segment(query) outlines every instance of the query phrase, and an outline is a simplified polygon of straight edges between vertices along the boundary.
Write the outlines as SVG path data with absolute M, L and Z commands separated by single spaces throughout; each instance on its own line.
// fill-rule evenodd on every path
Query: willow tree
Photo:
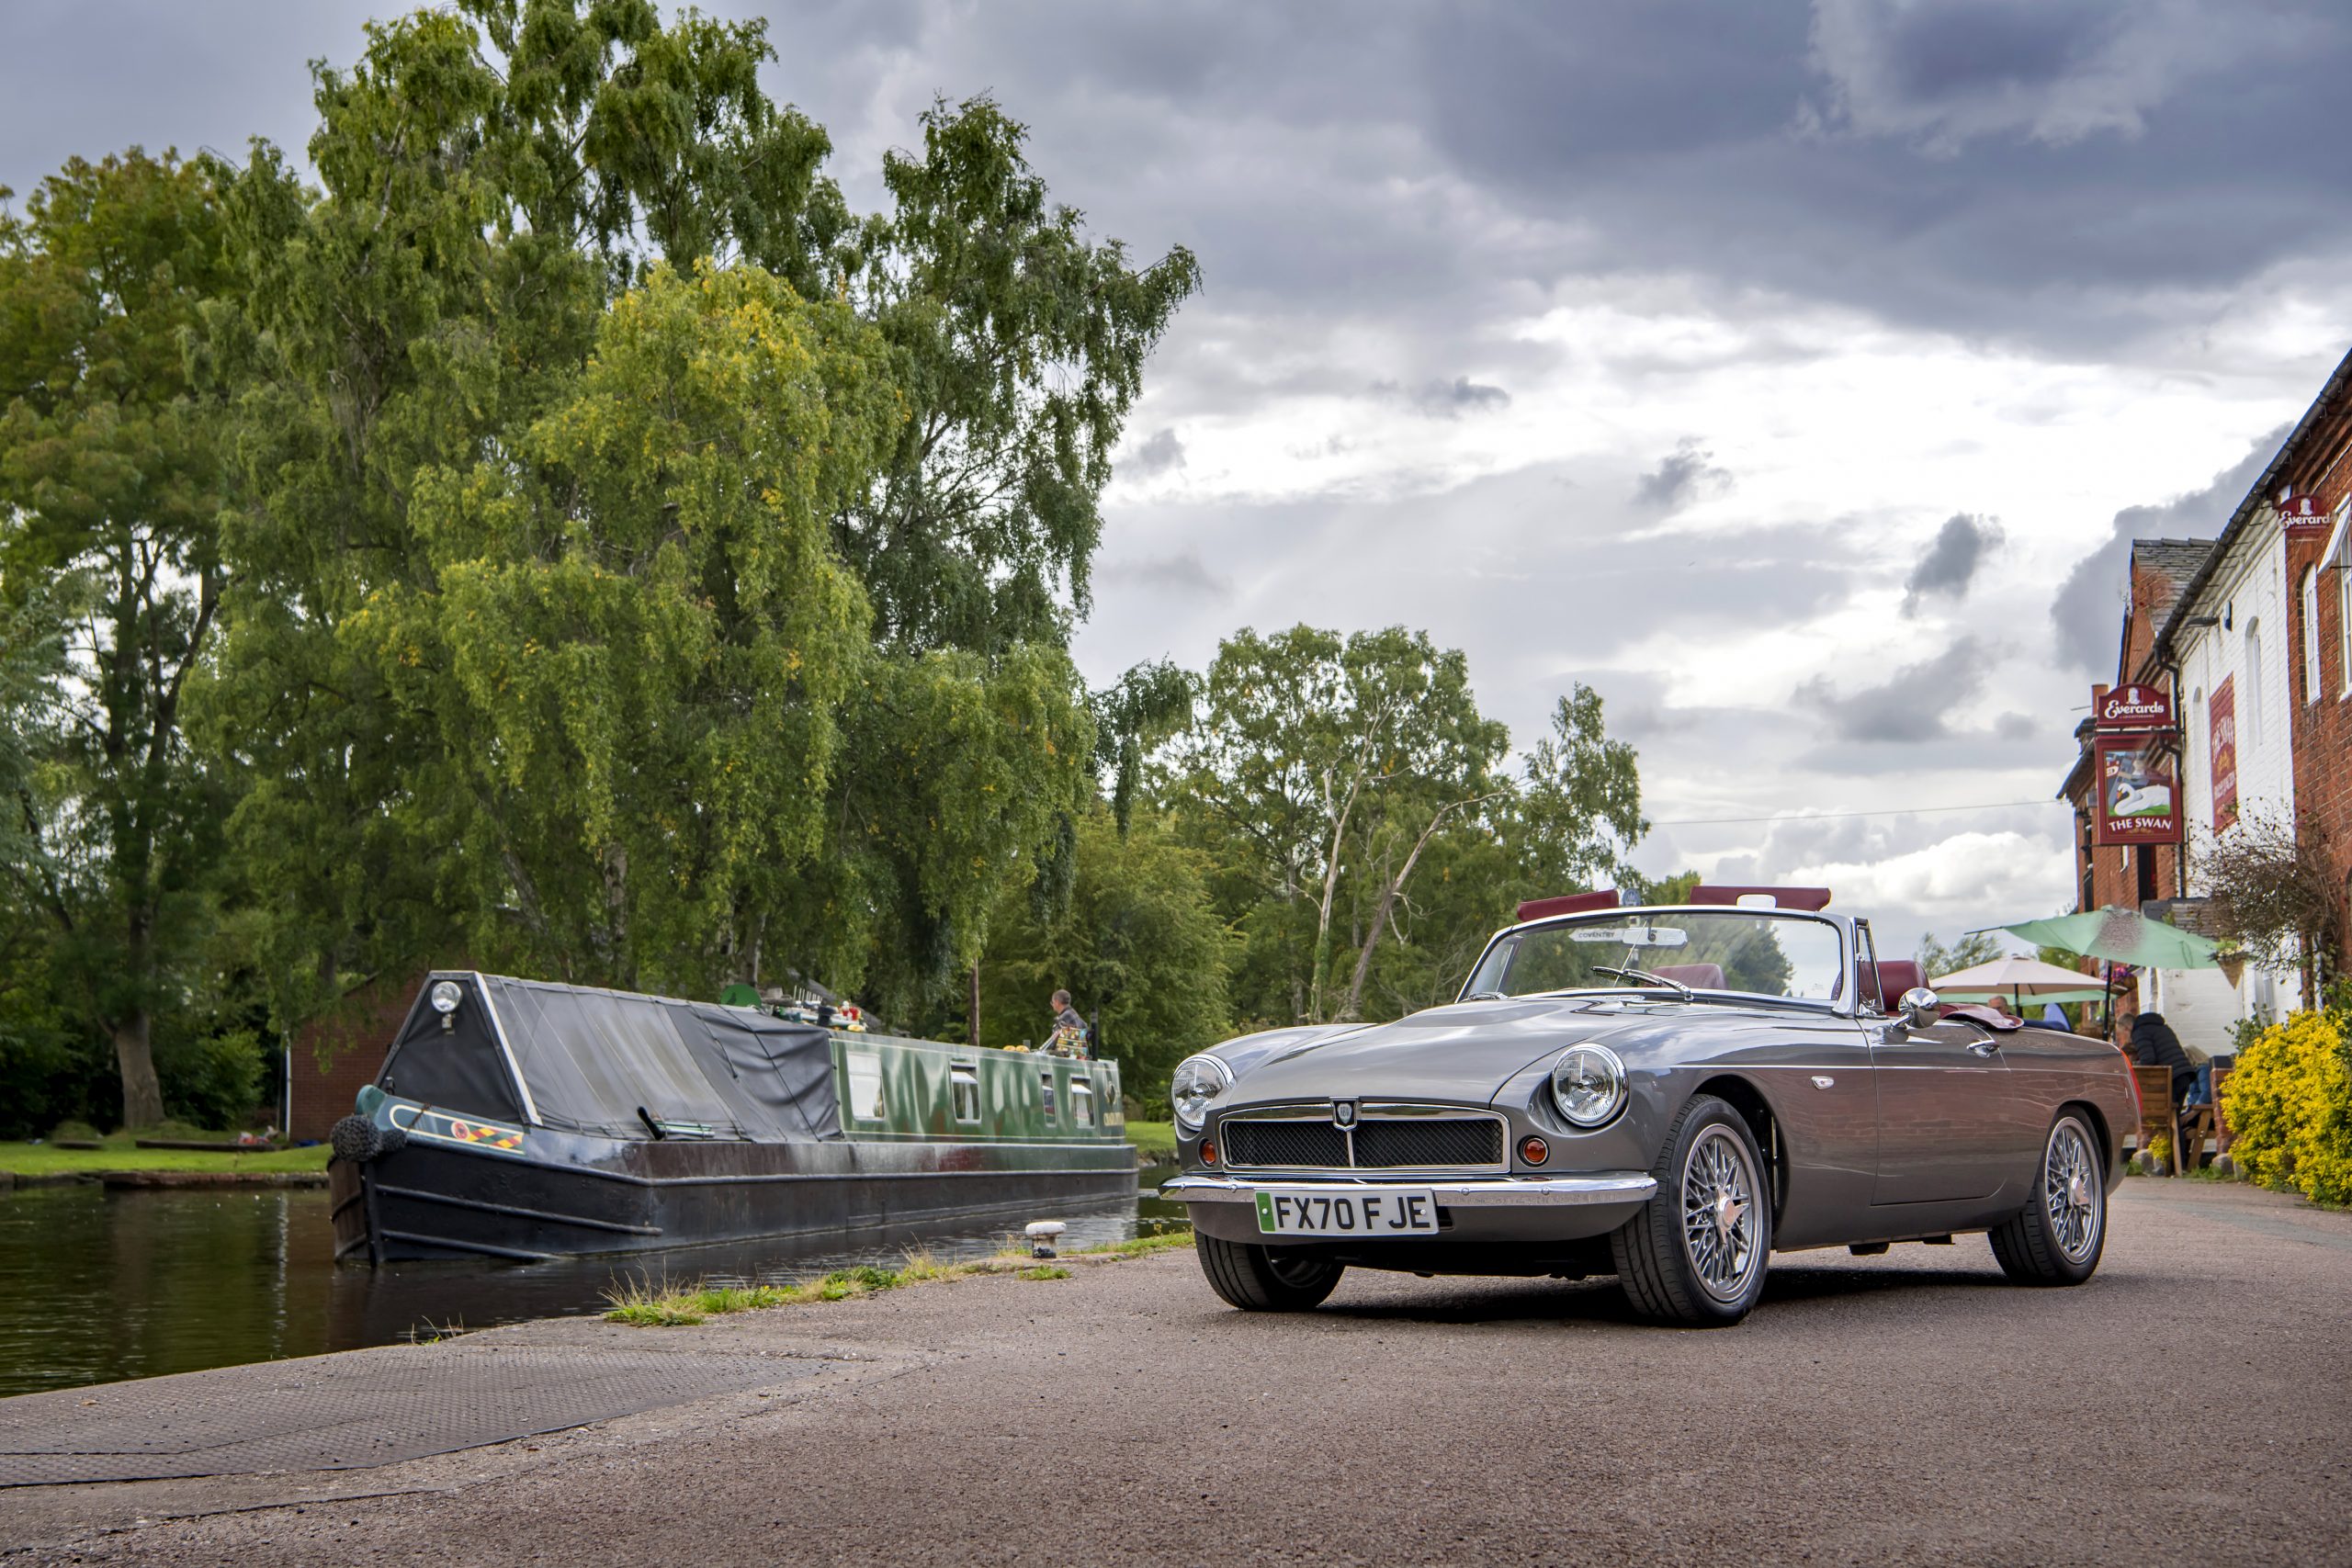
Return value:
M 867 611 L 858 584 L 830 549 L 827 523 L 900 421 L 877 337 L 840 304 L 805 302 L 780 280 L 751 265 L 684 278 L 658 265 L 644 286 L 613 303 L 576 389 L 491 460 L 418 471 L 411 515 L 427 573 L 376 591 L 345 625 L 345 638 L 379 669 L 416 754 L 413 788 L 465 850 L 449 867 L 472 947 L 516 950 L 532 967 L 575 978 L 698 989 L 752 972 L 792 874 L 820 850 L 849 699 L 866 648 Z
M 625 968 L 695 983 L 689 953 L 722 954 L 730 972 L 797 968 L 852 987 L 871 972 L 911 998 L 970 962 L 998 884 L 1025 876 L 1082 797 L 1091 732 L 1059 605 L 1081 605 L 1097 495 L 1146 351 L 1193 280 L 1189 255 L 1138 272 L 1050 202 L 1022 158 L 1022 128 L 984 105 L 933 115 L 923 155 L 892 160 L 893 211 L 859 221 L 823 174 L 824 131 L 761 89 L 764 24 L 662 15 L 643 0 L 467 0 L 373 27 L 358 63 L 317 75 L 316 191 L 261 145 L 230 193 L 243 300 L 209 319 L 202 362 L 237 400 L 237 489 L 226 541 L 237 569 L 209 731 L 252 779 L 237 830 L 268 904 L 267 947 L 283 1017 L 300 1014 L 356 976 L 450 953 L 614 977 Z M 626 310 L 672 317 L 690 275 L 717 287 L 741 270 L 768 311 L 826 348 L 791 395 L 831 400 L 830 375 L 854 372 L 823 480 L 790 504 L 821 511 L 821 540 L 792 538 L 839 635 L 810 642 L 769 740 L 810 795 L 739 851 L 773 855 L 770 871 L 669 924 L 634 904 L 647 877 L 696 874 L 727 849 L 728 773 L 666 797 L 673 838 L 635 839 L 616 825 L 651 804 L 608 779 L 536 773 L 598 754 L 592 721 L 629 736 L 691 682 L 599 694 L 636 718 L 565 714 L 543 693 L 526 761 L 484 716 L 518 695 L 524 651 L 458 636 L 442 618 L 462 598 L 486 616 L 556 593 L 574 658 L 592 636 L 648 635 L 566 574 L 636 529 L 614 497 L 662 504 L 687 453 L 582 436 L 622 402 L 601 334 Z M 733 537 L 684 542 L 685 570 L 741 568 Z M 722 624 L 741 609 L 710 575 L 696 583 Z M 734 483 L 788 455 L 743 446 Z M 895 400 L 887 421 L 861 400 L 886 381 Z M 668 651 L 693 646 L 684 626 L 662 621 Z M 522 780 L 562 783 L 561 799 L 541 801 Z M 732 374 L 693 355 L 682 375 Z

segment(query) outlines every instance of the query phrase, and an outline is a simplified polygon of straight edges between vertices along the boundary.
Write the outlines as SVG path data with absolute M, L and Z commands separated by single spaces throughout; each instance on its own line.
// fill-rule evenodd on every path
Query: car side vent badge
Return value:
M 1834 1087 L 1835 1081 L 1834 1077 L 1827 1075 L 1814 1075 L 1810 1080 L 1816 1089 L 1826 1089 Z

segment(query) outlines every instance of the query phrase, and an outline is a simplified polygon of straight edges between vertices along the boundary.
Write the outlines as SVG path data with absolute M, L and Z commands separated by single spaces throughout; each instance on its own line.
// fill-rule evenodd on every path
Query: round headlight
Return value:
M 1555 1106 L 1567 1121 L 1577 1127 L 1597 1127 L 1612 1118 L 1622 1108 L 1627 1097 L 1627 1077 L 1621 1060 L 1606 1047 L 1587 1044 L 1572 1047 L 1556 1062 L 1552 1074 L 1552 1093 Z
M 1170 1099 L 1174 1118 L 1187 1131 L 1197 1132 L 1204 1126 L 1210 1102 L 1233 1081 L 1233 1074 L 1221 1059 L 1209 1055 L 1196 1055 L 1181 1062 L 1171 1077 Z
M 430 1004 L 435 1010 L 446 1016 L 454 1013 L 460 1003 L 462 993 L 458 982 L 444 980 L 434 985 L 429 994 Z

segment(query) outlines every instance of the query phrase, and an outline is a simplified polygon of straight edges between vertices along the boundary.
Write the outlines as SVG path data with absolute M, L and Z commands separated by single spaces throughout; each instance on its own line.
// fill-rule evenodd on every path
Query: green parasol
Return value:
M 2175 970 L 2220 967 L 2214 942 L 2132 910 L 2110 906 L 2096 911 L 2027 921 L 1999 928 L 2037 944 L 2146 968 Z

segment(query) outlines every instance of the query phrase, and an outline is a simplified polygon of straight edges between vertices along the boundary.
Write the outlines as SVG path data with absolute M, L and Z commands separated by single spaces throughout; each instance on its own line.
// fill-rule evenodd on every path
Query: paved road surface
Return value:
M 1764 1306 L 1740 1329 L 1684 1334 L 1634 1325 L 1611 1285 L 1351 1276 L 1323 1312 L 1294 1319 L 1240 1314 L 1214 1301 L 1187 1253 L 1082 1268 L 1065 1281 L 987 1278 L 661 1332 L 572 1322 L 496 1331 L 520 1345 L 657 1332 L 728 1351 L 823 1359 L 829 1371 L 542 1438 L 356 1472 L 20 1490 L 0 1495 L 0 1540 L 40 1561 L 766 1565 L 788 1562 L 2339 1563 L 2352 1562 L 2352 1220 L 2242 1188 L 2133 1179 L 2118 1197 L 2105 1267 L 2084 1289 L 2030 1292 L 2004 1285 L 1981 1238 L 1860 1260 L 1816 1253 L 1777 1261 Z

